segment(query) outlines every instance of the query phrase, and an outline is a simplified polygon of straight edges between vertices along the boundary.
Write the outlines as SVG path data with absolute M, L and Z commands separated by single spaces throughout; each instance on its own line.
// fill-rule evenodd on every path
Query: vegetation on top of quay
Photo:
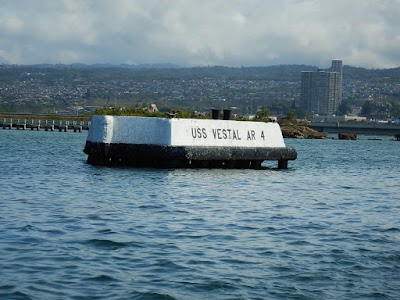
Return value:
M 96 110 L 95 114 L 98 115 L 127 116 L 152 117 L 161 117 L 163 118 L 168 117 L 202 119 L 212 119 L 211 114 L 207 114 L 182 110 L 167 112 L 154 111 L 150 109 L 126 108 L 103 108 Z M 308 127 L 309 123 L 307 120 L 297 120 L 292 112 L 288 114 L 288 115 L 279 119 L 278 123 L 280 124 L 283 136 L 287 138 L 316 139 L 322 139 L 326 138 L 326 134 L 317 131 Z M 239 121 L 272 122 L 276 120 L 270 118 L 269 110 L 264 107 L 260 107 L 257 111 L 256 115 L 251 118 L 233 114 L 230 119 Z
M 151 117 L 170 118 L 174 117 L 178 118 L 207 119 L 212 119 L 211 113 L 200 113 L 196 111 L 178 110 L 174 110 L 166 112 L 162 112 L 152 108 L 151 106 L 145 109 L 139 108 L 124 108 L 120 107 L 112 108 L 100 108 L 96 110 L 94 114 L 97 115 L 125 116 Z M 233 114 L 230 119 L 240 121 L 249 121 L 268 122 L 272 121 L 269 115 L 269 110 L 263 107 L 259 107 L 257 111 L 256 115 L 251 118 L 236 114 Z
M 191 118 L 203 118 L 205 119 L 209 117 L 204 114 L 200 114 L 196 112 L 191 112 L 183 110 L 180 110 L 168 112 L 161 112 L 161 111 L 143 108 L 130 108 L 122 107 L 108 108 L 104 107 L 106 108 L 101 108 L 97 109 L 94 113 L 96 115 L 101 115 L 122 116 L 126 116 L 149 117 L 155 117 L 164 118 L 168 117 Z

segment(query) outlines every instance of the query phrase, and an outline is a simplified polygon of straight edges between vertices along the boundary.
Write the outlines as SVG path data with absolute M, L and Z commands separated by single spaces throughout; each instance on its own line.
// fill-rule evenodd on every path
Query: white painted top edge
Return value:
M 141 117 L 107 116 L 93 116 L 87 140 L 93 142 L 108 143 L 145 144 L 179 146 L 215 146 L 238 147 L 285 147 L 284 140 L 278 123 L 270 123 L 246 121 L 216 120 L 190 119 L 182 119 L 174 118 L 170 119 Z

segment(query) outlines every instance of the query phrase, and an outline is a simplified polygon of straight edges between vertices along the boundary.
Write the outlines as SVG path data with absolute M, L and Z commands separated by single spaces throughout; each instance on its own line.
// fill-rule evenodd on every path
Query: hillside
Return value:
M 0 112 L 52 112 L 86 106 L 113 106 L 146 107 L 150 103 L 156 103 L 158 107 L 164 110 L 179 108 L 191 110 L 205 111 L 213 107 L 236 107 L 236 113 L 245 114 L 254 114 L 259 106 L 267 107 L 273 115 L 281 115 L 293 110 L 300 118 L 305 115 L 299 108 L 301 71 L 317 70 L 317 67 L 302 65 L 287 65 L 237 68 L 218 66 L 183 68 L 171 65 L 158 65 L 153 67 L 146 65 L 133 66 L 127 65 L 58 65 L 0 65 Z M 375 99 L 388 98 L 395 99 L 400 98 L 400 68 L 380 70 L 366 69 L 343 66 L 343 98 L 349 105 L 360 106 L 371 97 Z

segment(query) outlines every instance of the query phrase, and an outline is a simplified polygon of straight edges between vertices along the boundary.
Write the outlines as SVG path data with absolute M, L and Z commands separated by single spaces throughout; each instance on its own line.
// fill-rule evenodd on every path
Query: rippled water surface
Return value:
M 380 141 L 363 139 L 356 141 L 318 140 L 286 140 L 286 144 L 298 150 L 298 160 L 289 163 L 289 170 L 187 170 L 183 169 L 171 170 L 95 167 L 86 164 L 83 149 L 87 133 L 0 130 L 0 238 L 0 299 L 400 299 L 400 143 L 386 138 Z

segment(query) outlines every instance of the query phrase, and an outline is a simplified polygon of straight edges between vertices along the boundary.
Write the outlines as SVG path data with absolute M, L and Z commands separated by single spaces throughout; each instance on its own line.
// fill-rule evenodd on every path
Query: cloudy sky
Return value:
M 228 66 L 263 66 L 283 64 L 303 64 L 327 67 L 332 59 L 341 58 L 344 64 L 370 68 L 400 67 L 400 0 L 169 0 L 0 0 L 0 63 L 14 64 L 61 63 L 110 63 L 114 64 L 171 63 L 187 66 L 221 65 Z

